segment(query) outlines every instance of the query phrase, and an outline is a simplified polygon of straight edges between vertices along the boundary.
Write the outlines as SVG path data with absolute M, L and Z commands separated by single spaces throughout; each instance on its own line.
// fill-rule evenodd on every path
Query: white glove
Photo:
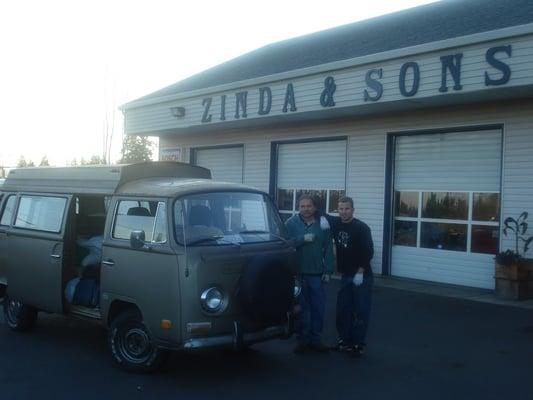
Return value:
M 327 283 L 328 283 L 330 279 L 330 275 L 328 273 L 324 273 L 321 278 L 322 282 Z
M 315 234 L 309 233 L 308 234 L 304 234 L 304 241 L 307 242 L 313 242 L 315 238 Z
M 330 230 L 330 225 L 327 219 L 323 216 L 321 216 L 320 219 L 320 228 L 323 230 Z
M 364 276 L 363 272 L 358 272 L 354 275 L 353 282 L 356 287 L 363 285 Z

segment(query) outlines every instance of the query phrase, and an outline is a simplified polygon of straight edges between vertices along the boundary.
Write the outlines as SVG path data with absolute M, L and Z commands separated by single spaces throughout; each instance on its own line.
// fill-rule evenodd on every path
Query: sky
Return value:
M 104 135 L 113 133 L 110 161 L 115 162 L 120 158 L 122 134 L 122 113 L 117 109 L 120 105 L 172 84 L 204 70 L 270 43 L 428 3 L 435 0 L 376 0 L 372 1 L 340 0 L 317 1 L 311 0 L 237 0 L 215 1 L 208 0 L 172 1 L 72 0 L 68 1 L 48 0 L 8 0 L 0 3 L 0 166 L 11 167 L 16 165 L 21 156 L 38 164 L 45 155 L 53 166 L 69 165 L 73 159 L 89 159 L 94 155 L 104 155 Z

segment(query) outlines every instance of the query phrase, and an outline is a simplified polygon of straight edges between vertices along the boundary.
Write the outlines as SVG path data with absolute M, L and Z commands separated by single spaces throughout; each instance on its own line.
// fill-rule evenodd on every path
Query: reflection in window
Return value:
M 303 194 L 307 194 L 313 197 L 316 208 L 321 210 L 325 210 L 326 208 L 326 197 L 327 191 L 325 190 L 297 190 L 296 193 L 296 199 L 297 203 L 296 206 L 296 210 L 300 209 L 299 208 L 298 200 Z
M 494 254 L 498 253 L 499 235 L 499 226 L 494 226 L 472 225 L 471 252 L 477 253 Z
M 395 216 L 400 217 L 418 217 L 418 192 L 402 192 L 396 191 L 395 196 Z
M 277 201 L 277 205 L 279 210 L 292 210 L 293 208 L 293 198 L 294 190 L 290 189 L 278 189 Z
M 466 251 L 467 247 L 467 225 L 459 224 L 434 223 L 428 222 L 422 222 L 421 229 L 421 247 L 425 248 L 449 250 L 460 251 Z
M 12 217 L 14 213 L 14 209 L 16 201 L 16 196 L 12 195 L 7 198 L 4 208 L 2 216 L 0 221 L 0 225 L 10 225 Z
M 417 245 L 417 222 L 413 221 L 406 221 L 396 220 L 394 224 L 394 244 L 397 245 L 416 247 Z
M 338 205 L 339 199 L 345 195 L 345 191 L 343 190 L 330 190 L 329 193 L 329 202 L 328 213 L 338 213 Z
M 424 192 L 422 202 L 423 206 L 422 213 L 423 218 L 453 219 L 458 220 L 464 220 L 468 219 L 468 193 L 450 192 Z
M 495 222 L 499 221 L 499 193 L 473 193 L 473 204 L 472 219 L 476 221 L 488 221 Z
M 55 197 L 27 196 L 22 196 L 20 202 L 15 222 L 15 227 L 51 232 L 60 232 L 67 199 Z

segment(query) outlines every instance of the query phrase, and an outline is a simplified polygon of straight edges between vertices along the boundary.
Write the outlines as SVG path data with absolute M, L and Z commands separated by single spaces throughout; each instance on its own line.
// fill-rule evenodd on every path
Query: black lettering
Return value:
M 290 83 L 287 86 L 284 104 L 282 111 L 285 113 L 288 111 L 288 106 L 290 103 L 290 111 L 293 112 L 297 110 L 296 104 L 295 101 L 295 97 L 293 85 L 294 84 Z
M 221 98 L 221 105 L 220 120 L 223 121 L 226 119 L 225 113 L 226 105 L 226 95 L 222 95 Z
M 324 107 L 331 107 L 335 106 L 334 98 L 333 97 L 334 93 L 336 90 L 336 86 L 333 77 L 327 77 L 324 83 L 324 87 L 325 87 L 321 94 L 320 98 L 320 102 L 323 108 Z
M 259 88 L 259 105 L 258 114 L 261 115 L 265 115 L 270 113 L 272 102 L 272 93 L 270 88 L 268 87 L 261 87 L 263 88 Z M 265 103 L 265 94 L 266 96 L 266 106 Z
M 441 79 L 441 86 L 439 89 L 440 92 L 448 92 L 447 81 L 447 71 L 449 70 L 451 74 L 454 81 L 454 85 L 453 89 L 457 91 L 462 89 L 462 85 L 460 84 L 461 68 L 461 61 L 463 54 L 459 53 L 454 55 L 449 55 L 440 57 L 442 66 Z
M 364 90 L 364 102 L 371 101 L 375 101 L 379 100 L 382 96 L 383 92 L 383 85 L 376 79 L 381 79 L 383 74 L 382 68 L 374 69 L 367 71 L 365 79 L 367 86 L 375 91 L 377 93 L 374 95 L 370 95 L 367 89 Z M 377 74 L 377 78 L 375 79 L 371 76 Z
M 488 64 L 502 72 L 502 76 L 498 79 L 492 79 L 486 71 L 485 74 L 485 86 L 495 86 L 507 84 L 511 76 L 511 70 L 509 66 L 505 63 L 495 58 L 495 54 L 499 52 L 504 52 L 510 59 L 512 52 L 512 48 L 510 44 L 506 46 L 499 46 L 488 49 L 486 53 L 486 60 Z
M 211 122 L 212 116 L 209 112 L 212 101 L 212 98 L 210 97 L 208 98 L 204 98 L 202 102 L 202 106 L 204 106 L 204 111 L 201 122 L 204 123 L 206 123 Z
M 420 78 L 420 72 L 418 64 L 415 62 L 409 62 L 402 65 L 400 72 L 399 81 L 399 86 L 401 94 L 405 97 L 409 97 L 414 96 L 417 92 L 419 88 Z M 407 72 L 411 67 L 413 74 L 413 83 L 411 89 L 407 92 L 405 85 L 405 80 Z
M 238 119 L 240 118 L 240 110 L 238 109 L 242 108 L 242 116 L 243 118 L 247 118 L 247 91 L 243 92 L 236 93 L 236 105 L 235 118 Z

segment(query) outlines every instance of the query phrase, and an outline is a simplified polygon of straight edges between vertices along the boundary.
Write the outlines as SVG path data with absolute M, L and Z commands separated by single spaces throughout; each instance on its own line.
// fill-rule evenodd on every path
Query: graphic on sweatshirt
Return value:
M 340 231 L 337 236 L 337 243 L 345 248 L 349 247 L 348 246 L 349 239 L 349 235 L 348 233 L 344 231 Z

